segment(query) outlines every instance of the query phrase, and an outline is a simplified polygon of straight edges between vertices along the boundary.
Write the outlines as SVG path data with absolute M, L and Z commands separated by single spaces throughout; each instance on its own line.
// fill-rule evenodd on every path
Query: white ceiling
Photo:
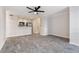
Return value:
M 25 15 L 23 16 L 28 15 L 32 15 L 32 14 L 27 12 L 31 11 L 25 7 L 27 6 L 7 6 L 6 8 L 11 11 L 17 15 Z M 68 7 L 64 6 L 41 6 L 40 10 L 44 10 L 46 12 L 42 13 L 39 13 L 40 16 L 40 14 L 44 15 L 48 15 L 53 14 L 57 12 L 62 10 L 63 9 Z M 33 8 L 33 6 L 29 6 L 32 8 Z

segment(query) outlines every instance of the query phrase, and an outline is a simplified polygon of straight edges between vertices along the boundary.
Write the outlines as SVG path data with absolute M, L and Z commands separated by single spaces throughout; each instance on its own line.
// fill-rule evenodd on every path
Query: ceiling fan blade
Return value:
M 39 12 L 46 12 L 44 11 L 36 11 Z
M 34 11 L 34 9 L 27 7 L 29 9 Z
M 27 13 L 31 13 L 35 11 L 30 11 Z
M 36 8 L 39 9 L 41 7 L 39 6 Z

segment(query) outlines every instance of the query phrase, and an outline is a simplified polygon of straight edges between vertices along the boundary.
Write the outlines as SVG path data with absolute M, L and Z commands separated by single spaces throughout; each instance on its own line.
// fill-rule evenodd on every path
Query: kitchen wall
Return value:
M 5 36 L 5 8 L 4 7 L 0 7 L 0 50 L 2 48 L 3 44 L 4 44 L 6 39 Z
M 73 7 L 70 7 L 70 44 L 74 44 L 79 46 L 79 7 L 77 6 Z
M 69 38 L 69 8 L 66 8 L 52 15 L 49 15 L 48 20 L 48 35 L 54 35 L 62 37 Z
M 9 15 L 13 13 L 9 11 L 6 11 L 6 37 L 19 36 L 24 35 L 28 35 L 32 34 L 31 29 L 33 28 L 29 27 L 24 26 L 24 27 L 19 26 L 19 22 L 21 21 L 26 22 L 27 20 L 26 19 L 22 19 L 18 18 L 14 15 L 15 16 L 11 16 Z

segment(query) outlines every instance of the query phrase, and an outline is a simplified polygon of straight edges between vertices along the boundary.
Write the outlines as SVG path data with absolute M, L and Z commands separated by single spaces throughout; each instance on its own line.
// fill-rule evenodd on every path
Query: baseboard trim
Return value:
M 31 34 L 27 35 L 24 35 L 12 36 L 6 38 L 9 38 L 19 37 L 24 36 L 31 36 Z
M 52 36 L 56 37 L 66 40 L 64 41 L 70 42 L 69 38 L 67 38 L 55 35 L 49 35 Z
M 30 34 L 26 35 L 21 35 L 9 36 L 7 38 L 17 37 L 26 36 L 32 36 L 34 34 Z M 42 36 L 48 36 L 45 34 L 38 34 Z
M 0 51 L 2 49 L 6 41 L 7 40 L 4 40 L 0 47 Z
M 79 46 L 79 44 L 78 44 L 71 42 L 69 43 L 73 45 Z

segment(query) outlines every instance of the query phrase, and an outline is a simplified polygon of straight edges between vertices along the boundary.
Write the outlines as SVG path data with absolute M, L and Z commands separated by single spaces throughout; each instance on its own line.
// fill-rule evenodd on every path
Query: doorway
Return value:
M 38 17 L 39 18 L 35 18 L 32 22 L 32 35 L 40 35 L 41 26 L 39 25 L 41 25 L 40 22 L 40 18 Z

